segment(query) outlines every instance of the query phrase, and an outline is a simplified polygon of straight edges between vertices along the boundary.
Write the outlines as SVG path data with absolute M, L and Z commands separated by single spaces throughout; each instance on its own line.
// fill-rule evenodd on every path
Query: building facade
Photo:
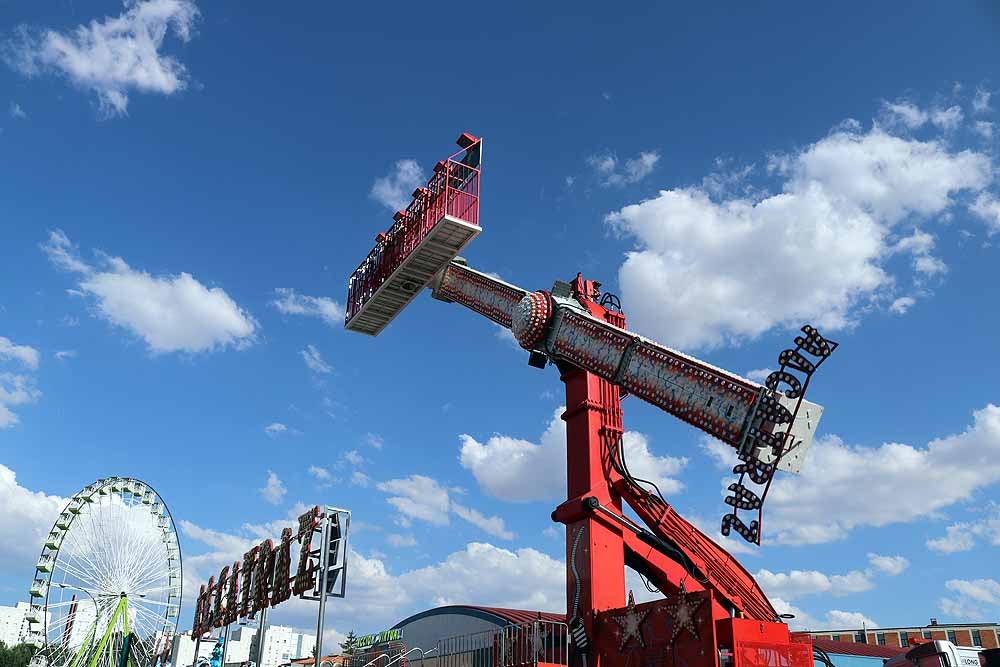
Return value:
M 810 632 L 812 638 L 896 648 L 907 647 L 910 639 L 947 640 L 958 646 L 989 648 L 1000 648 L 999 625 L 995 623 L 963 624 L 939 624 L 932 618 L 930 624 L 922 626 L 884 628 L 860 628 L 837 630 L 826 630 Z
M 0 639 L 7 647 L 12 647 L 22 643 L 26 629 L 25 617 L 30 605 L 25 602 L 18 602 L 15 606 L 11 607 L 7 606 L 0 606 Z
M 312 634 L 301 633 L 288 626 L 268 625 L 264 635 L 264 649 L 260 667 L 278 667 L 282 665 L 289 664 L 294 660 L 312 655 L 315 648 L 316 636 Z

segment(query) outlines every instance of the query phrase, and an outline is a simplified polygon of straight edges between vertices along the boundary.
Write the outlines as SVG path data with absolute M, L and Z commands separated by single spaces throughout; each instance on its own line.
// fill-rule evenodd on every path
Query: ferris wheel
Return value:
M 97 480 L 72 497 L 55 522 L 43 545 L 30 588 L 29 626 L 28 641 L 41 647 L 33 663 L 41 667 L 150 667 L 166 657 L 177 625 L 182 593 L 182 559 L 175 526 L 166 503 L 152 487 L 134 478 L 109 477 Z

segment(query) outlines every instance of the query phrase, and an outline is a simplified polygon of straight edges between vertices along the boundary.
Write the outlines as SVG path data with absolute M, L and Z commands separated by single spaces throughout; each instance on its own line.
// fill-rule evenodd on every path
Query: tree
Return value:
M 37 650 L 36 646 L 28 644 L 22 644 L 9 648 L 2 642 L 0 642 L 0 667 L 27 667 L 31 658 Z
M 340 643 L 340 646 L 342 651 L 342 655 L 347 656 L 351 656 L 357 653 L 357 638 L 352 629 L 347 635 L 344 642 Z

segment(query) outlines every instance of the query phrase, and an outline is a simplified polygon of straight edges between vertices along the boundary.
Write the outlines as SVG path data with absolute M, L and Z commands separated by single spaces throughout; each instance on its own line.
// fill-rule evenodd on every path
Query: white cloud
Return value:
M 991 181 L 993 166 L 988 155 L 969 150 L 953 151 L 941 140 L 922 141 L 896 136 L 877 126 L 864 133 L 858 124 L 847 124 L 794 154 L 771 156 L 770 171 L 784 180 L 780 194 L 716 200 L 702 186 L 663 190 L 655 197 L 610 213 L 605 220 L 611 228 L 636 241 L 619 270 L 619 285 L 630 304 L 630 326 L 667 344 L 682 348 L 710 347 L 755 337 L 775 327 L 797 327 L 807 320 L 831 333 L 854 325 L 867 307 L 888 298 L 904 276 L 890 274 L 886 263 L 895 251 L 894 227 L 911 218 L 929 220 L 946 213 L 960 193 L 983 191 Z M 933 268 L 925 261 L 920 269 Z
M 868 558 L 869 562 L 874 568 L 891 576 L 897 576 L 907 569 L 910 563 L 904 556 L 886 556 L 873 553 L 869 553 Z
M 391 533 L 386 536 L 386 540 L 391 546 L 398 547 L 412 547 L 417 545 L 417 541 L 413 535 L 404 535 L 393 533 Z
M 376 488 L 388 494 L 387 502 L 399 512 L 401 525 L 408 525 L 411 520 L 420 520 L 439 526 L 450 525 L 449 515 L 453 514 L 491 535 L 507 540 L 513 539 L 514 534 L 508 530 L 503 519 L 497 516 L 487 516 L 478 511 L 455 502 L 451 499 L 450 490 L 444 487 L 432 478 L 421 475 L 412 475 L 408 477 L 377 483 Z
M 992 94 L 990 91 L 978 87 L 972 102 L 973 111 L 978 114 L 987 112 L 991 110 L 990 105 L 990 101 Z
M 11 360 L 19 362 L 28 368 L 34 370 L 38 368 L 39 358 L 39 352 L 34 348 L 27 345 L 20 345 L 15 343 L 6 337 L 0 336 L 0 360 Z
M 860 612 L 852 612 L 836 610 L 832 610 L 827 613 L 827 627 L 835 629 L 849 629 L 865 627 L 870 628 L 876 628 L 880 627 L 877 622 Z
M 56 518 L 68 499 L 38 491 L 33 491 L 20 485 L 13 470 L 0 463 L 0 567 L 7 572 L 31 572 L 40 546 L 50 530 Z
M 330 481 L 332 477 L 331 473 L 325 468 L 313 465 L 308 467 L 308 473 L 319 481 Z
M 498 434 L 481 443 L 468 434 L 461 434 L 460 463 L 471 471 L 482 489 L 491 495 L 504 500 L 522 502 L 560 498 L 566 493 L 566 457 L 565 422 L 559 417 L 564 408 L 560 407 L 555 411 L 538 444 L 525 440 Z M 654 481 L 665 495 L 676 493 L 684 486 L 675 477 L 687 463 L 686 458 L 656 456 L 650 451 L 647 436 L 637 432 L 626 432 L 624 436 L 624 448 L 626 460 L 634 476 Z
M 374 433 L 367 433 L 365 437 L 365 443 L 374 449 L 379 450 L 383 449 L 384 442 L 383 438 L 379 435 Z
M 74 358 L 78 356 L 77 351 L 75 350 L 59 350 L 54 353 L 55 358 L 61 361 L 70 358 Z
M 152 354 L 175 352 L 206 352 L 231 346 L 242 348 L 253 342 L 257 326 L 253 318 L 220 287 L 208 288 L 186 272 L 175 275 L 155 276 L 133 269 L 121 258 L 100 254 L 105 270 L 100 270 L 81 260 L 69 239 L 60 229 L 50 233 L 42 248 L 56 267 L 79 274 L 78 292 L 94 299 L 97 313 L 109 323 L 127 330 L 143 339 Z
M 975 121 L 973 126 L 975 132 L 985 139 L 989 140 L 993 138 L 995 124 L 993 122 L 985 121 Z
M 1000 480 L 1000 407 L 991 404 L 973 414 L 973 423 L 964 432 L 935 439 L 922 448 L 900 443 L 887 443 L 875 448 L 848 445 L 835 436 L 820 438 L 813 446 L 800 475 L 776 477 L 768 496 L 765 538 L 788 544 L 824 543 L 843 538 L 857 526 L 882 526 L 913 521 L 933 514 L 958 502 L 968 500 L 975 491 Z M 934 494 L 926 495 L 925 488 L 938 489 Z M 922 481 L 918 486 L 912 483 L 917 477 Z
M 960 125 L 964 117 L 961 108 L 957 106 L 953 106 L 946 108 L 933 108 L 926 111 L 921 109 L 911 102 L 899 101 L 895 103 L 884 103 L 884 110 L 890 123 L 898 122 L 910 129 L 917 129 L 929 123 L 945 131 L 952 131 Z
M 405 588 L 412 596 L 429 600 L 429 606 L 456 604 L 471 604 L 557 612 L 565 610 L 565 568 L 563 562 L 531 548 L 508 550 L 485 543 L 469 543 L 465 550 L 452 553 L 442 562 L 432 566 L 411 571 L 399 579 L 406 580 Z
M 16 119 L 23 119 L 27 118 L 27 114 L 18 103 L 11 102 L 9 106 L 9 114 L 11 118 Z
M 348 463 L 357 466 L 361 465 L 366 461 L 360 454 L 357 449 L 353 449 L 346 452 L 342 455 L 342 459 Z
M 929 549 L 942 553 L 952 553 L 972 550 L 978 541 L 982 540 L 993 546 L 1000 546 L 1000 505 L 991 502 L 986 508 L 986 516 L 976 521 L 955 523 L 946 527 L 944 536 L 927 540 L 926 544 Z
M 375 486 L 381 491 L 391 495 L 386 501 L 407 518 L 423 520 L 434 525 L 448 525 L 449 521 L 448 517 L 450 502 L 448 491 L 432 478 L 421 475 L 411 475 L 407 478 L 395 479 L 379 483 Z
M 992 579 L 980 579 L 971 581 L 958 579 L 947 580 L 945 585 L 947 589 L 961 594 L 965 596 L 981 602 L 992 604 L 1000 605 L 1000 583 Z
M 655 151 L 643 151 L 637 156 L 621 162 L 615 155 L 609 153 L 589 157 L 587 161 L 590 166 L 602 180 L 602 184 L 617 186 L 637 183 L 652 173 L 660 158 L 660 154 Z
M 367 488 L 370 484 L 370 480 L 369 476 L 364 473 L 360 471 L 354 471 L 351 476 L 351 484 L 358 487 Z
M 945 588 L 958 595 L 954 598 L 943 598 L 939 600 L 939 607 L 943 613 L 957 621 L 979 620 L 994 613 L 1000 606 L 1000 582 L 993 579 L 978 579 L 974 580 L 952 579 L 945 582 Z
M 287 489 L 276 473 L 268 469 L 268 476 L 265 486 L 259 490 L 264 500 L 271 504 L 276 505 L 280 504 L 287 493 Z
M 1000 231 L 1000 201 L 993 194 L 983 192 L 979 194 L 971 206 L 969 207 L 971 212 L 983 220 L 988 224 L 989 233 L 992 234 Z
M 301 354 L 307 367 L 315 373 L 320 374 L 328 374 L 333 372 L 333 368 L 328 363 L 324 361 L 320 352 L 314 345 L 308 344 L 306 349 L 302 350 Z
M 745 375 L 746 378 L 762 384 L 767 377 L 775 370 L 770 368 L 762 368 L 748 371 Z
M 288 431 L 288 427 L 284 424 L 279 422 L 274 422 L 264 427 L 265 433 L 270 436 L 275 436 L 284 433 Z
M 801 596 L 821 593 L 836 596 L 840 596 L 869 590 L 874 587 L 874 583 L 866 573 L 856 570 L 840 575 L 828 575 L 815 570 L 793 570 L 788 573 L 772 572 L 766 569 L 761 569 L 754 576 L 769 597 L 776 597 L 786 600 L 793 600 Z
M 75 28 L 65 33 L 49 30 L 34 30 L 22 25 L 17 31 L 17 38 L 5 44 L 4 59 L 13 67 L 28 77 L 50 72 L 66 77 L 72 84 L 96 94 L 102 112 L 108 116 L 126 114 L 130 91 L 149 92 L 170 95 L 185 89 L 188 83 L 188 70 L 175 58 L 162 53 L 163 41 L 169 33 L 183 42 L 190 40 L 199 12 L 193 0 L 126 0 L 124 12 L 117 17 L 106 17 Z
M 298 294 L 293 288 L 275 288 L 277 298 L 271 301 L 271 305 L 278 309 L 282 313 L 288 315 L 301 315 L 321 318 L 326 324 L 332 327 L 342 327 L 345 314 L 343 306 L 334 300 L 327 297 L 317 297 Z
M 37 370 L 39 362 L 39 352 L 31 346 L 17 344 L 5 337 L 0 336 L 0 386 L 0 429 L 10 428 L 19 423 L 19 416 L 9 407 L 35 403 L 42 394 L 36 387 L 33 371 Z M 29 373 L 3 371 L 3 366 L 9 363 L 16 364 L 26 369 Z
M 452 501 L 451 506 L 452 512 L 464 520 L 478 527 L 488 534 L 504 540 L 510 540 L 516 536 L 512 531 L 508 530 L 503 519 L 497 516 L 490 516 L 488 517 L 477 510 L 466 507 Z
M 878 623 L 860 612 L 833 610 L 828 611 L 823 619 L 815 618 L 806 612 L 783 599 L 771 596 L 771 601 L 777 611 L 782 614 L 790 614 L 795 615 L 793 619 L 788 620 L 788 624 L 793 631 L 801 631 L 831 629 L 849 629 L 865 627 L 872 628 L 880 627 Z
M 376 179 L 370 191 L 370 197 L 393 211 L 406 209 L 412 199 L 412 192 L 419 186 L 425 183 L 426 179 L 418 163 L 412 159 L 401 159 L 396 162 L 393 169 L 388 175 Z
M 906 313 L 917 301 L 912 297 L 906 296 L 897 298 L 892 302 L 889 308 L 890 312 L 901 315 Z

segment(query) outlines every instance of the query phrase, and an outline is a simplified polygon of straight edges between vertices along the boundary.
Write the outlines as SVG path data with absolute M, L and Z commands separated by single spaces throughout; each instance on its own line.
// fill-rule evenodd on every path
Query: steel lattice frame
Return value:
M 44 663 L 52 667 L 149 667 L 165 654 L 176 629 L 182 594 L 182 559 L 176 530 L 168 506 L 154 489 L 135 478 L 111 477 L 97 480 L 72 497 L 55 522 L 42 548 L 30 588 L 29 630 L 28 641 L 40 646 Z

